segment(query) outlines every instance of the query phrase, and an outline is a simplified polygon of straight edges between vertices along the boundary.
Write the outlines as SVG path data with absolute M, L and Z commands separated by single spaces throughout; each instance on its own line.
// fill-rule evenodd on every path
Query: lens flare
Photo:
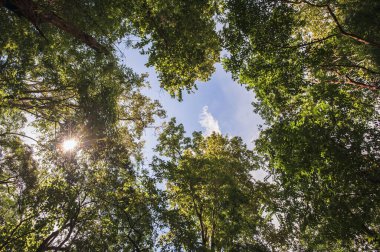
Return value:
M 69 139 L 65 140 L 62 144 L 62 148 L 64 152 L 68 152 L 74 150 L 77 146 L 78 145 L 78 141 L 74 139 Z

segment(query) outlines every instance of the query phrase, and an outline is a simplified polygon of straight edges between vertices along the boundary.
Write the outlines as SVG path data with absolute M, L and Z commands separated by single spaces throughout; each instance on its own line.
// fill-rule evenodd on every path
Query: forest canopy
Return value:
M 373 251 L 380 247 L 380 2 L 369 0 L 113 0 L 106 1 L 95 0 L 0 0 L 0 251 Z M 177 101 L 184 99 L 184 93 L 198 93 L 196 85 L 207 85 L 218 63 L 240 84 L 255 95 L 254 109 L 265 121 L 252 149 L 238 136 L 225 135 L 215 132 L 208 136 L 199 132 L 187 133 L 183 125 L 174 119 L 165 119 L 165 107 L 144 92 L 149 86 L 150 77 L 122 64 L 121 55 L 129 56 L 126 48 L 134 48 L 147 57 L 146 65 L 156 71 L 161 87 Z M 147 155 L 142 136 L 151 126 L 159 130 L 154 155 L 149 165 L 143 162 Z M 257 170 L 265 171 L 266 178 L 260 181 L 253 176 Z M 31 124 L 34 132 L 26 130 Z

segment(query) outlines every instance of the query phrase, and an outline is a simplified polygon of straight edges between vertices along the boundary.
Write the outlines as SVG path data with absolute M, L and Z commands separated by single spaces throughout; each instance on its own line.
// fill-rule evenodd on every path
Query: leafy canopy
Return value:
M 264 227 L 268 225 L 262 216 L 262 212 L 265 208 L 262 195 L 262 183 L 255 184 L 250 173 L 257 168 L 255 155 L 243 144 L 242 139 L 237 137 L 231 138 L 214 133 L 208 137 L 204 137 L 198 132 L 194 132 L 191 138 L 186 136 L 182 125 L 176 125 L 175 120 L 171 120 L 160 135 L 156 150 L 163 158 L 155 157 L 152 166 L 158 178 L 166 183 L 167 210 L 163 215 L 163 219 L 168 226 L 169 231 L 160 237 L 165 249 L 171 250 L 202 251 L 220 251 L 224 250 L 241 251 L 246 250 L 267 251 L 259 238 Z

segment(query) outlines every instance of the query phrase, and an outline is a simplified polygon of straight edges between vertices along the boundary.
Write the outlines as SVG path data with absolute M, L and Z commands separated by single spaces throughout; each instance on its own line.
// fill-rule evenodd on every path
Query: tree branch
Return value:
M 48 23 L 67 33 L 96 51 L 100 53 L 109 54 L 109 52 L 106 47 L 100 44 L 95 38 L 79 29 L 78 27 L 68 21 L 63 19 L 53 12 L 48 10 L 44 10 L 36 3 L 31 0 L 1 0 L 0 7 L 4 7 L 18 15 L 25 18 L 36 27 L 37 30 L 39 30 L 38 25 L 42 23 Z
M 32 140 L 37 143 L 40 144 L 39 141 L 33 138 L 26 135 L 20 133 L 10 132 L 6 132 L 4 133 L 0 133 L 0 136 L 13 135 L 14 135 L 30 139 L 31 140 Z
M 311 2 L 307 0 L 291 1 L 293 0 L 281 0 L 282 2 L 290 4 L 300 4 L 304 3 L 314 7 L 323 8 L 327 8 L 328 11 L 331 17 L 332 17 L 340 32 L 340 33 L 357 41 L 364 44 L 373 46 L 374 47 L 380 48 L 380 43 L 373 41 L 368 40 L 363 38 L 360 36 L 346 31 L 341 24 L 329 4 L 316 4 Z
M 345 83 L 352 85 L 354 85 L 358 87 L 372 90 L 380 90 L 380 87 L 372 85 L 367 84 L 360 82 L 354 80 L 347 75 L 345 75 L 346 81 L 345 79 Z
M 333 11 L 331 7 L 328 5 L 326 5 L 326 7 L 329 13 L 333 19 L 341 33 L 344 35 L 349 37 L 359 42 L 364 44 L 373 46 L 379 48 L 380 48 L 380 44 L 376 42 L 367 40 L 357 35 L 347 32 L 340 23 Z

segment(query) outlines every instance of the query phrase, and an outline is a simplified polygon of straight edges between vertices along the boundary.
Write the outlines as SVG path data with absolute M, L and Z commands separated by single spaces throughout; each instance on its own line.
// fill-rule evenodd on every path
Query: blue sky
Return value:
M 254 114 L 252 103 L 254 99 L 254 95 L 252 91 L 248 91 L 242 86 L 233 81 L 230 74 L 225 72 L 220 64 L 216 64 L 216 70 L 209 82 L 198 82 L 198 90 L 191 94 L 184 94 L 182 103 L 172 98 L 160 86 L 153 68 L 148 68 L 144 65 L 147 61 L 147 57 L 139 54 L 137 50 L 128 49 L 123 53 L 125 54 L 121 59 L 124 64 L 133 68 L 136 73 L 148 73 L 151 89 L 144 91 L 150 98 L 159 100 L 163 107 L 167 112 L 167 118 L 176 117 L 178 122 L 183 124 L 188 134 L 190 134 L 194 131 L 200 131 L 205 132 L 218 128 L 222 134 L 232 136 L 240 136 L 249 147 L 253 147 L 252 140 L 258 137 L 258 125 L 264 123 L 258 114 Z M 152 149 L 156 144 L 156 137 L 153 130 L 146 130 L 144 137 L 146 144 L 144 153 L 148 162 L 153 153 Z

